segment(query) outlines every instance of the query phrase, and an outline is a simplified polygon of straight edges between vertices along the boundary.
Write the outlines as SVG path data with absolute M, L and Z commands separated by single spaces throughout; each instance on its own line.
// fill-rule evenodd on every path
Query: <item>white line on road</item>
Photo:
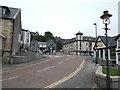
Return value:
M 16 77 L 12 77 L 7 79 L 0 80 L 0 81 L 4 81 L 14 79 L 19 77 L 21 76 L 14 76 Z
M 51 66 L 46 68 L 45 68 L 41 70 L 36 71 L 39 72 L 47 70 L 54 67 L 55 66 Z
M 61 64 L 65 61 L 62 61 L 57 64 Z

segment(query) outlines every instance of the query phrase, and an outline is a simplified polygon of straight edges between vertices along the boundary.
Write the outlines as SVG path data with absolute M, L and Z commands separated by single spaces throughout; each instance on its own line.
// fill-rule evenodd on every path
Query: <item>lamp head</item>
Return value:
M 99 17 L 102 19 L 103 19 L 103 24 L 107 24 L 105 23 L 109 24 L 110 23 L 110 19 L 109 18 L 113 16 L 107 12 L 109 11 L 107 10 L 104 11 L 102 16 Z

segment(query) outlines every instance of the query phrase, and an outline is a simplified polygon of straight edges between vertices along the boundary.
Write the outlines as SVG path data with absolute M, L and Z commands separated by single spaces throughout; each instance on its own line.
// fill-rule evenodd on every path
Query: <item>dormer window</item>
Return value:
M 7 15 L 10 11 L 8 7 L 4 6 L 2 6 L 2 15 Z
M 5 15 L 5 9 L 3 8 L 2 14 Z

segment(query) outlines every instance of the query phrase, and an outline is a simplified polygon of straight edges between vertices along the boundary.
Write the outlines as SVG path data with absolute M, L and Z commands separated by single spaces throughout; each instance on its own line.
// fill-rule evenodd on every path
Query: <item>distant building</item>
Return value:
M 1 30 L 0 34 L 4 35 L 5 36 L 4 43 L 3 56 L 2 61 L 3 59 L 3 63 L 9 63 L 10 57 L 12 55 L 14 55 L 18 52 L 20 52 L 20 46 L 21 30 L 22 30 L 21 27 L 21 10 L 19 8 L 15 8 L 4 6 L 0 6 L 0 24 L 1 22 L 0 27 L 0 32 Z
M 37 52 L 38 50 L 39 45 L 38 47 L 38 41 L 37 40 L 33 40 L 32 42 L 31 40 L 30 47 L 30 51 L 33 52 Z
M 36 36 L 40 34 L 37 32 L 31 32 L 31 36 Z
M 71 39 L 64 40 L 63 51 L 63 52 L 67 54 L 80 55 L 92 55 L 93 53 L 93 49 L 95 42 L 95 38 L 86 36 L 84 36 L 82 35 L 84 34 L 79 31 L 76 35 L 76 37 Z
M 47 51 L 51 54 L 55 53 L 57 49 L 56 43 L 52 40 L 50 40 L 46 42 L 46 51 Z
M 45 52 L 47 48 L 47 42 L 38 42 L 38 47 L 40 51 Z
M 31 40 L 31 35 L 29 30 L 22 29 L 21 34 L 21 49 L 24 48 L 29 49 Z
M 118 3 L 118 35 L 116 39 L 117 43 L 116 54 L 116 64 L 119 64 L 120 66 L 120 0 Z
M 120 66 L 120 34 L 119 34 L 116 39 L 117 43 L 116 54 L 116 64 L 119 64 Z

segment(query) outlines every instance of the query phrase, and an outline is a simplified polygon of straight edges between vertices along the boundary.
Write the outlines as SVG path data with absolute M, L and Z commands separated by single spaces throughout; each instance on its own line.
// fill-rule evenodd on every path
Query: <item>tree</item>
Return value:
M 60 50 L 62 50 L 62 42 L 60 40 L 56 40 L 57 49 Z
M 51 40 L 55 39 L 54 38 L 53 34 L 51 32 L 47 31 L 47 33 L 46 31 L 44 37 L 46 41 Z

